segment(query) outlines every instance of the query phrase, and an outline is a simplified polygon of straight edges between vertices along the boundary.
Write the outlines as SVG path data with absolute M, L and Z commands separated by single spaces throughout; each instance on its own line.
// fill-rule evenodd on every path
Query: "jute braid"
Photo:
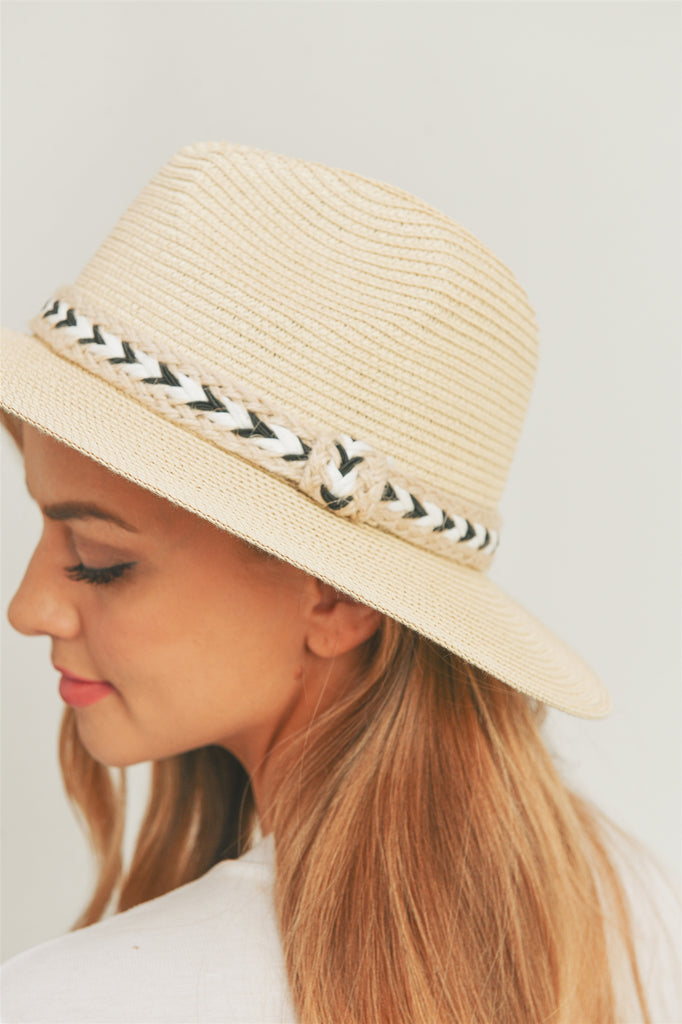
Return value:
M 202 384 L 206 378 L 193 367 L 186 373 L 174 364 L 103 328 L 61 299 L 49 299 L 34 324 L 41 337 L 62 354 L 102 376 L 169 418 L 175 418 L 220 446 L 288 480 L 301 491 L 334 514 L 383 529 L 443 555 L 481 568 L 486 567 L 500 540 L 493 514 L 487 517 L 488 525 L 462 513 L 463 503 L 437 496 L 425 497 L 422 489 L 399 474 L 389 458 L 369 445 L 346 434 L 314 433 L 299 425 L 239 384 Z

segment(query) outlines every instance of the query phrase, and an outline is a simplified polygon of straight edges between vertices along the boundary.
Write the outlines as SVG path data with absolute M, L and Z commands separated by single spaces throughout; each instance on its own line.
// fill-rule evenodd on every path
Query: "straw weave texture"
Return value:
M 404 192 L 351 174 L 246 148 L 209 145 L 182 150 L 139 197 L 79 278 L 76 289 L 83 311 L 140 343 L 147 335 L 157 351 L 197 365 L 217 382 L 226 376 L 248 382 L 256 392 L 298 420 L 308 420 L 364 440 L 393 456 L 405 475 L 489 509 L 497 507 L 527 405 L 537 354 L 535 319 L 523 292 L 505 266 L 451 219 Z
M 183 148 L 139 195 L 72 287 L 60 288 L 54 295 L 106 330 L 218 390 L 233 382 L 296 428 L 320 437 L 354 437 L 387 457 L 396 478 L 418 484 L 448 508 L 497 529 L 497 508 L 526 409 L 537 356 L 537 329 L 527 298 L 509 270 L 476 239 L 447 216 L 399 189 L 347 172 L 242 146 L 208 143 Z M 608 696 L 586 663 L 485 577 L 483 553 L 456 563 L 403 537 L 329 511 L 244 453 L 226 450 L 187 418 L 178 420 L 87 359 L 76 340 L 69 348 L 56 339 L 59 329 L 37 316 L 32 337 L 9 331 L 3 339 L 3 403 L 7 408 L 125 476 L 282 557 L 415 628 L 527 694 L 577 714 L 596 717 L 608 711 Z

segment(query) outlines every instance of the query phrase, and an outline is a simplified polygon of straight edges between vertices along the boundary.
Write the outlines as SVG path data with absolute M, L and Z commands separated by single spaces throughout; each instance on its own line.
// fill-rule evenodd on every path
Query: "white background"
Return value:
M 651 848 L 674 876 L 680 865 L 679 435 L 680 277 L 680 8 L 677 3 L 315 3 L 42 3 L 3 4 L 3 323 L 22 328 L 56 287 L 73 280 L 134 196 L 176 149 L 189 142 L 222 138 L 354 170 L 410 190 L 460 221 L 511 266 L 537 309 L 543 342 L 537 384 L 502 509 L 506 525 L 493 576 L 595 666 L 614 695 L 615 709 L 607 722 L 585 722 L 551 712 L 547 734 L 568 780 Z M 3 936 L 5 956 L 65 930 L 81 907 L 91 881 L 88 854 L 63 795 L 56 765 L 56 737 L 60 707 L 46 639 L 22 639 L 3 627 Z M 4 445 L 3 600 L 6 606 L 39 531 L 39 516 L 24 496 L 19 459 Z M 136 769 L 135 803 L 142 800 L 144 775 Z

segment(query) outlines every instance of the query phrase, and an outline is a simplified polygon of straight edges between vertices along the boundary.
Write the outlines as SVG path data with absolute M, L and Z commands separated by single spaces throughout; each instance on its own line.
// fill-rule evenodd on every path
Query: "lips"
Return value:
M 115 692 L 114 686 L 105 681 L 88 679 L 73 674 L 58 666 L 54 666 L 61 674 L 59 685 L 59 694 L 65 703 L 75 708 L 83 708 L 93 704 Z

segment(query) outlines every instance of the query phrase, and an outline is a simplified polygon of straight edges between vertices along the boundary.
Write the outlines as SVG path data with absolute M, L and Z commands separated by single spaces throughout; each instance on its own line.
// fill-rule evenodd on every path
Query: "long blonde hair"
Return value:
M 270 809 L 277 846 L 276 902 L 290 987 L 303 1024 L 514 1024 L 549 1021 L 559 1024 L 604 1024 L 620 1018 L 611 970 L 614 942 L 624 949 L 642 1020 L 650 1021 L 638 971 L 625 895 L 608 852 L 601 817 L 563 784 L 540 736 L 542 709 L 520 694 L 399 624 L 387 619 L 366 646 L 363 666 L 342 697 L 294 741 Z M 125 810 L 125 785 L 89 756 L 77 737 L 73 713 L 66 711 L 60 745 L 62 769 L 68 793 L 83 815 L 100 863 L 99 881 L 79 925 L 98 921 L 116 893 L 118 910 L 127 908 L 197 877 L 220 859 L 240 855 L 249 843 L 255 811 L 247 775 L 233 756 L 219 747 L 203 748 L 154 765 L 149 803 L 130 868 L 124 874 L 120 852 Z

